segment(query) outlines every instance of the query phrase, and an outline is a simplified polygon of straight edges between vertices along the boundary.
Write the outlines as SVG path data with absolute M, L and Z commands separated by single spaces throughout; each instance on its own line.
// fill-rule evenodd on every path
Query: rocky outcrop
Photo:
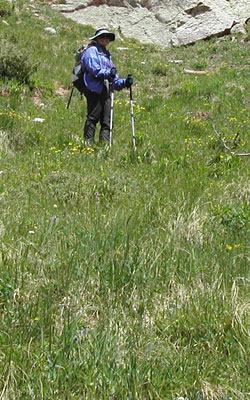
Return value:
M 231 32 L 242 31 L 244 23 L 250 18 L 250 0 L 244 0 L 135 0 L 66 0 L 66 4 L 58 4 L 53 6 L 60 10 L 65 16 L 74 19 L 77 23 L 92 25 L 94 29 L 105 26 L 118 32 L 122 36 L 130 38 L 136 38 L 142 42 L 147 43 L 153 43 L 166 47 L 190 44 L 202 39 L 217 35 L 223 35 Z

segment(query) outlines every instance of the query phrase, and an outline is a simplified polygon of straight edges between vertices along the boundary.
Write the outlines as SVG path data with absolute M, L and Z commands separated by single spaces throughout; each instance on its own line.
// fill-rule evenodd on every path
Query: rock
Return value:
M 175 35 L 173 39 L 173 45 L 183 45 L 193 43 L 198 40 L 221 34 L 229 33 L 234 23 L 234 16 L 230 5 L 227 1 L 221 0 L 215 2 L 213 0 L 201 2 L 189 9 L 185 9 L 185 13 L 189 16 L 186 20 L 184 24 L 176 28 Z
M 66 0 L 65 4 L 54 4 L 52 7 L 62 12 L 65 16 L 74 20 L 79 23 L 84 24 L 91 25 L 96 29 L 104 26 L 119 32 L 121 37 L 135 38 L 144 43 L 153 43 L 164 47 L 185 45 L 193 43 L 199 40 L 211 37 L 216 35 L 220 36 L 234 32 L 244 32 L 244 23 L 250 18 L 250 0 L 171 0 L 134 0 L 130 1 L 126 0 Z
M 246 29 L 245 31 L 244 25 L 239 23 L 240 24 L 234 24 L 232 28 L 230 33 L 234 34 L 235 33 L 240 33 L 245 35 L 246 33 Z
M 35 118 L 31 121 L 36 122 L 42 123 L 46 120 L 43 118 L 39 118 L 37 117 Z
M 169 63 L 178 64 L 183 64 L 184 61 L 182 60 L 168 60 Z
M 56 30 L 55 29 L 50 27 L 46 27 L 45 29 L 44 27 L 44 30 L 53 34 L 56 34 Z

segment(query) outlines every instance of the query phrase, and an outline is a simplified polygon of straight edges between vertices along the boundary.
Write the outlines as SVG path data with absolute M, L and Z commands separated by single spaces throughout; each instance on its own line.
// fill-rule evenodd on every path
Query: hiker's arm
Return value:
M 112 81 L 113 81 L 114 87 L 115 90 L 119 91 L 126 87 L 126 79 L 120 79 L 116 69 L 115 66 L 111 60 L 112 69 L 111 67 L 111 74 L 109 80 Z
M 114 79 L 114 89 L 117 91 L 119 91 L 126 87 L 126 79 L 122 79 L 118 77 L 118 74 Z

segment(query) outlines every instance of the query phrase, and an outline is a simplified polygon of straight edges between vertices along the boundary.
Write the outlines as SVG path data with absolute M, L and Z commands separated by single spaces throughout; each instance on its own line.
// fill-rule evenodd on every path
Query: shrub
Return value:
M 11 11 L 12 11 L 11 5 L 8 1 L 2 0 L 0 0 L 0 16 L 3 17 L 10 15 L 11 15 Z
M 154 75 L 161 76 L 166 76 L 168 72 L 168 66 L 165 64 L 157 63 L 159 64 L 155 65 L 152 71 Z
M 16 79 L 19 83 L 26 84 L 30 85 L 31 81 L 30 78 L 35 69 L 34 65 L 33 67 L 27 58 L 27 54 L 25 54 L 19 49 L 14 45 L 5 40 L 1 40 L 0 45 L 0 77 L 10 79 Z
M 215 210 L 211 220 L 217 220 L 224 228 L 230 232 L 235 233 L 241 233 L 239 232 L 245 233 L 248 228 L 249 215 L 249 211 L 247 207 L 243 205 L 232 205 L 234 206 L 224 204 L 218 206 Z

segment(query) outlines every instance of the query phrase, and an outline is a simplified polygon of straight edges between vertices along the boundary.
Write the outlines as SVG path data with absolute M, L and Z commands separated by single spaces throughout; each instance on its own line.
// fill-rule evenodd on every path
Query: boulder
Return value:
M 185 45 L 193 43 L 199 40 L 208 38 L 216 35 L 220 36 L 232 32 L 244 32 L 243 24 L 250 18 L 250 0 L 244 0 L 135 0 L 66 0 L 65 4 L 54 4 L 53 7 L 59 10 L 68 17 L 81 24 L 92 25 L 94 29 L 101 27 L 106 27 L 120 33 L 120 37 L 135 38 L 144 43 L 152 43 L 165 47 Z

